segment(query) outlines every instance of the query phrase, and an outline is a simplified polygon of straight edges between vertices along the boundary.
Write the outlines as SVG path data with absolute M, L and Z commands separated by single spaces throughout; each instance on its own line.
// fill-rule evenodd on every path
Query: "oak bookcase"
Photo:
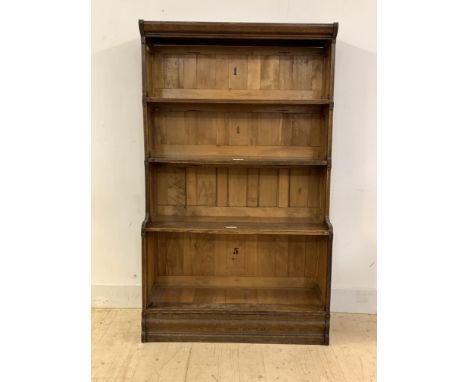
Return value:
M 145 147 L 146 216 L 142 226 L 142 263 L 143 285 L 142 341 L 188 341 L 329 344 L 330 293 L 332 246 L 332 227 L 329 220 L 329 208 L 335 43 L 339 24 L 284 24 L 159 22 L 139 20 L 142 48 L 144 137 Z

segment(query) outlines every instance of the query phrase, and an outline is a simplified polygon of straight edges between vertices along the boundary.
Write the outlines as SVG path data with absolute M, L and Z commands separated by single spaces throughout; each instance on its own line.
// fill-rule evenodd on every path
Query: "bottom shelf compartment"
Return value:
M 183 286 L 155 286 L 152 290 L 149 308 L 170 311 L 220 311 L 227 310 L 235 312 L 241 311 L 246 312 L 309 311 L 323 311 L 324 307 L 321 303 L 321 294 L 317 286 L 309 288 L 279 288 L 257 287 L 205 287 Z
M 330 236 L 322 235 L 280 235 L 197 233 L 189 232 L 146 232 L 144 244 L 145 257 L 144 304 L 142 320 L 142 341 L 147 342 L 166 342 L 179 341 L 323 344 L 328 344 L 329 318 L 328 274 Z
M 152 288 L 150 306 L 143 311 L 142 324 L 142 342 L 170 342 L 174 341 L 209 342 L 288 343 L 295 344 L 328 344 L 329 315 L 321 301 L 321 294 L 318 286 L 289 288 L 216 286 L 166 286 L 156 285 Z

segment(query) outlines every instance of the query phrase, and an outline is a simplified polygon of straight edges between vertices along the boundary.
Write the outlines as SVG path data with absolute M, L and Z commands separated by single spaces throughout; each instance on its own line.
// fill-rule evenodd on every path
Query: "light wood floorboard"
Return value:
M 331 327 L 331 346 L 289 345 L 184 343 L 140 343 L 140 309 L 92 309 L 92 381 L 133 382 L 155 381 L 160 382 L 190 381 L 195 382 L 245 382 L 249 381 L 276 382 L 288 381 L 295 382 L 342 382 L 371 382 L 376 380 L 376 316 L 357 314 L 332 314 Z

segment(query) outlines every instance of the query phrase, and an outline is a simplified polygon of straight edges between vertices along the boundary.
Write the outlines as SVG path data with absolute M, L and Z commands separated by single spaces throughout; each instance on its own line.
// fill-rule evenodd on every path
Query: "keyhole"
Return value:
M 236 255 L 238 255 L 239 251 L 238 253 L 238 248 L 234 248 L 233 254 Z
M 237 75 L 237 67 L 234 67 L 234 75 Z
M 237 134 L 240 134 L 240 128 L 238 125 L 236 129 Z

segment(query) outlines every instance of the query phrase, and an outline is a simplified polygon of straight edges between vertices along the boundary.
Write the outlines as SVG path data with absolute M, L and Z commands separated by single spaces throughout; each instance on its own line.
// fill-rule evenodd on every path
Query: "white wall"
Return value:
M 335 231 L 332 288 L 332 310 L 338 311 L 375 313 L 376 309 L 376 46 L 376 5 L 374 0 L 289 0 L 239 0 L 223 2 L 219 0 L 92 0 L 92 260 L 93 306 L 140 307 L 141 261 L 140 226 L 144 216 L 144 184 L 140 57 L 140 42 L 137 20 L 273 22 L 340 22 L 336 55 L 335 100 L 331 216 Z

